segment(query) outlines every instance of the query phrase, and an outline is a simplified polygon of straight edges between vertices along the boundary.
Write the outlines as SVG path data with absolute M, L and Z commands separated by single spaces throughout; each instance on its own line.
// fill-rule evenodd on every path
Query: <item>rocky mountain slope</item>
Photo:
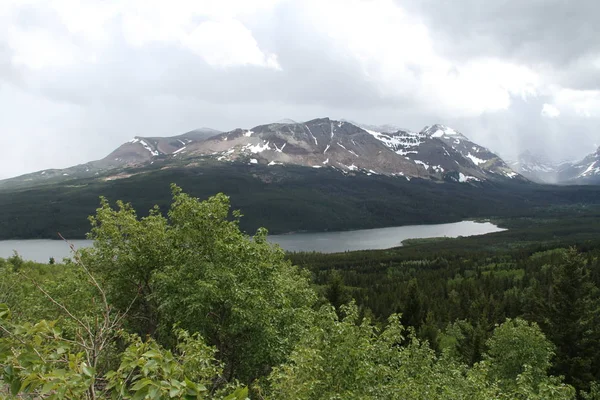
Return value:
M 390 126 L 361 126 L 351 122 L 321 118 L 301 123 L 289 120 L 258 126 L 251 129 L 237 129 L 226 133 L 204 128 L 173 137 L 135 137 L 102 159 L 62 170 L 47 170 L 0 182 L 0 187 L 15 186 L 93 177 L 106 180 L 126 178 L 135 173 L 135 168 L 159 163 L 163 168 L 183 165 L 196 166 L 198 158 L 213 158 L 218 161 L 265 165 L 271 167 L 283 165 L 295 165 L 314 168 L 332 168 L 344 174 L 382 175 L 402 177 L 408 180 L 415 178 L 465 183 L 500 180 L 525 180 L 522 176 L 513 171 L 502 159 L 489 150 L 471 141 L 461 133 L 443 125 L 428 126 L 420 132 L 413 132 Z
M 27 186 L 34 186 L 39 184 L 60 182 L 68 180 L 101 176 L 124 167 L 139 166 L 159 160 L 163 160 L 168 156 L 176 155 L 188 145 L 202 141 L 209 137 L 220 134 L 222 132 L 208 128 L 201 128 L 173 137 L 143 137 L 137 136 L 120 146 L 104 158 L 64 169 L 52 169 L 40 171 L 0 181 L 0 188 L 7 188 Z
M 600 147 L 595 152 L 590 154 L 578 162 L 572 163 L 563 163 L 558 168 L 558 174 L 560 182 L 579 184 L 600 184 Z

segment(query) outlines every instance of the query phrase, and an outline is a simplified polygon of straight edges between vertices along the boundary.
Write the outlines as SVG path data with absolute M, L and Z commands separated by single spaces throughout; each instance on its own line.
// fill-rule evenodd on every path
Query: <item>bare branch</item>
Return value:
M 58 232 L 58 236 L 67 243 L 71 250 L 74 256 L 76 263 L 83 269 L 90 279 L 95 287 L 98 289 L 101 295 L 103 303 L 107 312 L 110 312 L 109 307 L 106 295 L 104 291 L 95 278 L 90 272 L 84 264 L 81 259 L 75 248 L 75 246 L 66 239 Z
M 81 320 L 71 313 L 68 308 L 61 303 L 56 300 L 44 289 L 32 278 L 25 274 L 21 273 L 19 274 L 32 281 L 33 284 L 54 304 L 61 309 L 71 318 L 75 321 L 91 336 L 93 336 L 93 334 L 90 327 Z

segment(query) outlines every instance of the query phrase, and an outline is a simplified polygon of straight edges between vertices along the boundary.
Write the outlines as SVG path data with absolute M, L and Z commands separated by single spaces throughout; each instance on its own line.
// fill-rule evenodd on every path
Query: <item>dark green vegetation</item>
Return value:
M 564 376 L 566 381 L 579 389 L 587 390 L 594 381 L 600 379 L 600 276 L 600 220 L 591 212 L 577 216 L 543 220 L 519 219 L 504 221 L 512 230 L 477 237 L 453 239 L 408 240 L 405 247 L 396 249 L 332 254 L 296 253 L 288 255 L 292 261 L 311 270 L 324 295 L 334 306 L 339 307 L 350 299 L 355 299 L 362 313 L 383 325 L 390 314 L 401 313 L 403 324 L 414 328 L 420 338 L 427 341 L 437 352 L 443 352 L 450 344 L 457 357 L 469 365 L 485 359 L 493 329 L 508 318 L 520 318 L 537 323 L 555 348 L 550 370 L 553 374 Z
M 576 399 L 600 399 L 600 387 L 594 383 L 598 379 L 599 315 L 600 246 L 590 241 L 581 242 L 579 250 L 560 247 L 551 236 L 532 247 L 527 242 L 540 227 L 517 218 L 508 222 L 515 229 L 502 246 L 488 241 L 473 251 L 477 238 L 421 242 L 396 250 L 334 254 L 286 254 L 267 243 L 262 228 L 252 238 L 240 232 L 237 212 L 231 213 L 228 199 L 221 194 L 200 202 L 173 186 L 173 200 L 166 218 L 156 208 L 140 220 L 131 206 L 121 203 L 114 210 L 105 199 L 90 221 L 94 248 L 78 252 L 71 263 L 44 265 L 26 262 L 16 256 L 0 261 L 0 396 L 18 398 L 89 399 L 339 399 Z M 584 225 L 573 211 L 572 226 Z M 558 222 L 550 218 L 539 222 L 547 227 Z M 592 211 L 577 208 L 589 221 Z
M 132 203 L 137 210 L 147 210 L 157 203 L 165 211 L 170 203 L 169 183 L 175 182 L 193 196 L 204 198 L 220 192 L 230 196 L 233 208 L 242 210 L 246 216 L 241 221 L 242 231 L 253 232 L 263 225 L 273 234 L 294 231 L 329 231 L 429 223 L 457 222 L 466 218 L 491 217 L 555 217 L 565 213 L 564 208 L 586 204 L 600 205 L 600 186 L 544 186 L 527 183 L 494 183 L 466 184 L 418 180 L 359 174 L 349 177 L 335 170 L 288 166 L 266 166 L 219 162 L 206 159 L 195 167 L 176 166 L 166 170 L 154 165 L 143 169 L 124 170 L 123 174 L 137 173 L 129 178 L 105 181 L 100 177 L 93 179 L 79 179 L 27 189 L 0 189 L 0 239 L 31 238 L 57 238 L 57 231 L 72 239 L 83 237 L 88 229 L 86 217 L 94 212 L 100 194 L 112 201 L 120 199 Z

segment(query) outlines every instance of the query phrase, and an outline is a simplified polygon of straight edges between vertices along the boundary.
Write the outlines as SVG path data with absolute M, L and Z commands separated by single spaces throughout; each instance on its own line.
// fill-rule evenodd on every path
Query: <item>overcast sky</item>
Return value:
M 417 131 L 433 123 L 445 123 L 509 159 L 527 148 L 556 159 L 581 158 L 600 144 L 600 2 L 596 0 L 412 0 L 206 0 L 0 0 L 0 179 L 51 167 L 64 167 L 100 158 L 134 136 L 171 136 L 201 127 L 229 130 L 290 118 L 299 121 L 327 116 L 374 124 L 389 123 Z

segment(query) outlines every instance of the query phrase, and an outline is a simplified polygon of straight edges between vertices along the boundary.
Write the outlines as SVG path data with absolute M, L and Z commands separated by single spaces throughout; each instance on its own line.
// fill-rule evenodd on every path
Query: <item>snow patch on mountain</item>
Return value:
M 480 165 L 485 163 L 486 161 L 487 160 L 480 159 L 473 155 L 469 152 L 466 157 L 467 158 L 471 160 L 474 164 L 479 166 Z
M 579 177 L 584 177 L 589 175 L 596 174 L 600 173 L 600 167 L 598 167 L 594 168 L 598 161 L 595 161 L 591 163 L 584 172 L 579 175 Z
M 159 152 L 155 150 L 154 150 L 143 140 L 141 140 L 139 141 L 142 146 L 151 153 L 152 156 L 158 156 L 159 154 Z
M 270 150 L 269 143 L 267 140 L 266 143 L 262 144 L 252 145 L 251 144 L 247 145 L 242 148 L 243 150 L 247 150 L 255 154 L 260 153 L 266 150 Z
M 414 160 L 415 163 L 421 165 L 426 169 L 428 170 L 431 167 L 428 164 L 422 161 L 418 160 Z
M 468 176 L 462 173 L 459 173 L 459 182 L 461 183 L 465 183 L 471 181 L 479 181 L 481 180 L 477 178 L 472 176 Z
M 307 126 L 309 125 L 304 124 L 304 126 L 308 131 L 313 140 L 314 140 L 316 146 L 317 144 L 318 146 L 318 142 L 316 138 L 313 134 L 309 127 Z
M 284 143 L 281 148 L 277 148 L 279 147 L 275 144 L 274 143 L 275 149 L 275 151 L 279 153 L 282 153 L 284 149 L 287 144 L 288 143 Z

